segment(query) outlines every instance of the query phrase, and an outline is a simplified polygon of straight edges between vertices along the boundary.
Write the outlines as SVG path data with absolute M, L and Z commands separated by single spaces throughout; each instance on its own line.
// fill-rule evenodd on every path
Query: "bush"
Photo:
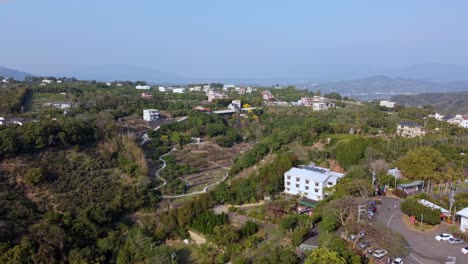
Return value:
M 438 210 L 432 209 L 421 204 L 419 202 L 417 199 L 407 199 L 402 203 L 401 204 L 401 211 L 410 216 L 414 215 L 417 221 L 421 221 L 421 215 L 422 217 L 423 222 L 424 222 L 431 225 L 435 225 L 440 223 L 441 221 L 440 214 L 441 214 L 440 210 Z
M 24 176 L 24 180 L 29 184 L 34 185 L 36 185 L 42 182 L 45 178 L 45 173 L 44 169 L 40 168 L 32 168 L 28 170 Z
M 248 237 L 258 232 L 258 227 L 256 223 L 251 221 L 247 221 L 244 226 L 240 229 L 240 234 L 245 237 Z

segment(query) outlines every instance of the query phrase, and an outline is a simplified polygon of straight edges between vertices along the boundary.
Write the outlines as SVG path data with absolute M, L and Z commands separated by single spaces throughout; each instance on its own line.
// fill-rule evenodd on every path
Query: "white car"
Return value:
M 438 234 L 440 235 L 435 236 L 435 240 L 440 241 L 446 241 L 454 237 L 450 234 L 446 233 L 441 233 L 443 234 Z
M 465 247 L 461 249 L 461 252 L 466 255 L 467 253 L 468 255 L 468 247 Z
M 386 250 L 380 249 L 378 249 L 374 251 L 372 255 L 376 258 L 380 259 L 384 257 L 388 252 Z
M 403 262 L 404 264 L 403 259 L 399 258 L 395 258 L 392 263 L 393 264 L 403 264 Z

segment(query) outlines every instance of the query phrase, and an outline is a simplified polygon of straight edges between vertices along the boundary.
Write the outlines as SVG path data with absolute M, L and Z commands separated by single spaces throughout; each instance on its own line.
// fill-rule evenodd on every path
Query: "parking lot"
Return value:
M 452 245 L 448 244 L 447 241 L 437 241 L 433 238 L 437 235 L 444 232 L 448 232 L 449 225 L 444 223 L 440 224 L 435 230 L 429 231 L 418 231 L 410 229 L 403 220 L 403 215 L 399 208 L 401 200 L 393 198 L 383 197 L 382 202 L 379 208 L 376 219 L 384 225 L 401 234 L 407 241 L 410 247 L 409 254 L 404 259 L 404 264 L 420 264 L 445 263 L 448 261 L 448 257 L 456 257 L 456 264 L 468 263 L 468 255 L 465 255 L 460 252 L 460 248 L 468 246 L 468 242 L 462 243 L 464 244 Z M 382 263 L 387 263 L 387 258 L 383 258 Z M 397 256 L 389 256 L 393 258 Z

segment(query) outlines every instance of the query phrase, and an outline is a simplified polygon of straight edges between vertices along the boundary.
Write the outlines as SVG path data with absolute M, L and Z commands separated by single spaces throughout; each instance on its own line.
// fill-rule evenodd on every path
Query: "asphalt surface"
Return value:
M 449 225 L 444 223 L 440 224 L 435 230 L 429 231 L 418 231 L 410 229 L 407 226 L 403 221 L 403 215 L 399 208 L 401 200 L 384 196 L 375 219 L 394 231 L 400 233 L 407 241 L 410 247 L 409 254 L 403 258 L 405 264 L 432 264 L 441 263 L 445 264 L 449 259 L 446 257 L 456 257 L 456 264 L 461 264 L 468 263 L 468 255 L 465 255 L 460 252 L 460 248 L 468 246 L 468 242 L 462 243 L 464 244 L 452 245 L 448 244 L 447 241 L 436 241 L 434 237 L 438 234 L 445 232 L 448 232 Z M 383 258 L 382 263 L 387 263 L 387 259 Z M 393 258 L 398 256 L 389 256 Z

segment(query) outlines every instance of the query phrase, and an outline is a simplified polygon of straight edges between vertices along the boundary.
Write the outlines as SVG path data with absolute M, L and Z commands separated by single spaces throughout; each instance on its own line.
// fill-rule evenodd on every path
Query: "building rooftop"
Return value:
M 466 208 L 465 208 L 457 212 L 457 213 L 455 214 L 460 216 L 467 217 L 468 219 L 468 207 Z
M 415 182 L 407 183 L 397 184 L 397 186 L 404 187 L 404 188 L 413 187 L 421 185 L 425 184 L 424 183 L 423 181 L 413 181 Z
M 344 176 L 344 174 L 335 172 L 333 172 L 330 170 L 325 168 L 313 166 L 306 166 L 302 168 L 296 168 L 294 167 L 287 171 L 286 174 L 294 177 L 298 177 L 310 179 L 318 182 L 322 182 L 322 183 L 329 179 L 331 177 L 340 178 Z
M 400 122 L 399 125 L 410 126 L 416 127 L 420 127 L 422 126 L 417 123 L 410 121 L 402 121 L 404 122 Z

